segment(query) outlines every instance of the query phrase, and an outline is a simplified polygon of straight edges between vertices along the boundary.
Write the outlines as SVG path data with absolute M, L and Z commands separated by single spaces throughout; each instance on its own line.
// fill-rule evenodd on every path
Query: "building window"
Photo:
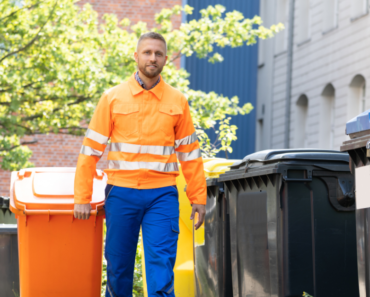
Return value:
M 356 75 L 352 80 L 349 86 L 349 93 L 347 105 L 347 110 L 348 114 L 347 116 L 347 120 L 349 120 L 355 117 L 359 114 L 365 111 L 366 107 L 366 82 L 365 78 L 361 75 Z
M 351 0 L 351 18 L 354 19 L 355 19 L 367 13 L 368 13 L 369 0 Z
M 275 40 L 275 53 L 278 54 L 287 50 L 288 38 L 288 27 L 289 27 L 288 23 L 289 17 L 289 1 L 287 0 L 277 0 L 276 19 L 276 23 L 283 23 L 285 27 L 285 30 L 283 30 L 276 35 Z
M 303 1 L 299 1 L 297 2 L 298 8 L 298 43 L 300 43 L 308 40 L 310 36 L 310 2 L 309 0 L 305 0 Z
M 335 90 L 332 84 L 328 84 L 324 89 L 321 95 L 320 121 L 319 136 L 319 142 L 320 148 L 327 149 L 334 149 L 335 123 Z
M 257 121 L 257 125 L 256 142 L 256 151 L 259 151 L 264 149 L 264 136 L 263 129 L 264 123 L 262 118 Z
M 329 31 L 337 27 L 338 23 L 338 0 L 326 0 L 322 2 L 324 6 L 323 9 L 323 19 L 322 17 L 323 23 L 323 31 L 324 33 Z
M 295 147 L 300 148 L 304 148 L 308 146 L 307 127 L 308 111 L 308 99 L 306 95 L 301 95 L 297 101 L 296 104 L 295 123 L 294 128 L 295 126 Z

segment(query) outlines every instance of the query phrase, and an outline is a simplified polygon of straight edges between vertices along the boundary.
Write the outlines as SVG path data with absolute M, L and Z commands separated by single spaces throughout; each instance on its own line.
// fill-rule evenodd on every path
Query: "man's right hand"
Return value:
M 74 204 L 74 217 L 78 219 L 89 219 L 91 210 L 92 209 L 90 203 L 86 203 L 88 204 Z

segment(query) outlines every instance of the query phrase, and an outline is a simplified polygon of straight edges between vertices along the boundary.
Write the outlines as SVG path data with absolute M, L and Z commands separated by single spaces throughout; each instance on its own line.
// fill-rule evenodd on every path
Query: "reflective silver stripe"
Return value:
M 177 157 L 179 161 L 189 161 L 194 160 L 202 156 L 201 155 L 200 149 L 196 149 L 194 150 L 186 153 L 182 152 L 176 152 Z
M 82 145 L 80 152 L 80 154 L 83 154 L 89 156 L 96 156 L 100 158 L 103 154 L 104 152 L 91 148 L 92 147 Z
M 110 146 L 110 151 L 115 152 L 135 153 L 139 154 L 143 154 L 164 155 L 170 155 L 175 153 L 174 147 L 170 146 L 162 146 L 140 145 L 135 144 L 119 143 L 111 143 Z
M 168 172 L 177 171 L 179 170 L 177 162 L 175 163 L 171 163 L 149 162 L 132 162 L 117 160 L 110 160 L 109 163 L 109 169 L 131 170 L 145 169 L 163 172 Z
M 174 283 L 172 286 L 166 293 L 169 294 L 173 291 L 174 287 Z
M 195 131 L 192 135 L 184 137 L 184 138 L 177 140 L 175 140 L 175 146 L 176 148 L 180 146 L 181 145 L 188 145 L 193 143 L 197 140 L 197 136 Z
M 97 132 L 90 129 L 87 129 L 85 136 L 90 139 L 99 143 L 102 144 L 106 145 L 108 142 L 109 137 L 107 137 Z

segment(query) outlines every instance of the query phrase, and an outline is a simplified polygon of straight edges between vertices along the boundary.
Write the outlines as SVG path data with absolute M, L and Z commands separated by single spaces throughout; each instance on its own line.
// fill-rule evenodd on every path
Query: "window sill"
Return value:
M 308 43 L 311 41 L 311 38 L 309 38 L 307 39 L 302 41 L 297 44 L 298 48 L 299 47 Z
M 285 51 L 282 51 L 274 55 L 274 58 L 276 58 L 283 55 L 287 53 L 287 50 L 283 50 Z
M 331 33 L 331 32 L 336 30 L 337 28 L 338 30 L 338 25 L 335 26 L 335 27 L 328 29 L 322 32 L 322 35 L 325 35 Z
M 351 18 L 351 20 L 349 21 L 353 22 L 357 21 L 357 20 L 362 18 L 368 15 L 369 13 L 369 11 L 368 11 L 364 13 L 355 17 Z

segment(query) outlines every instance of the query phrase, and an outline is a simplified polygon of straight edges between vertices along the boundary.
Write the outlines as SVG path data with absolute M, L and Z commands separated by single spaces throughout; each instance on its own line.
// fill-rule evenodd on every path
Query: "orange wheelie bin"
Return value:
M 19 252 L 20 296 L 25 297 L 79 297 L 83 296 L 96 297 L 100 296 L 102 268 L 103 236 L 104 194 L 107 178 L 103 172 L 97 170 L 93 185 L 92 210 L 90 220 L 78 220 L 73 218 L 75 168 L 30 168 L 11 173 L 10 210 L 16 214 L 18 226 L 18 248 Z

